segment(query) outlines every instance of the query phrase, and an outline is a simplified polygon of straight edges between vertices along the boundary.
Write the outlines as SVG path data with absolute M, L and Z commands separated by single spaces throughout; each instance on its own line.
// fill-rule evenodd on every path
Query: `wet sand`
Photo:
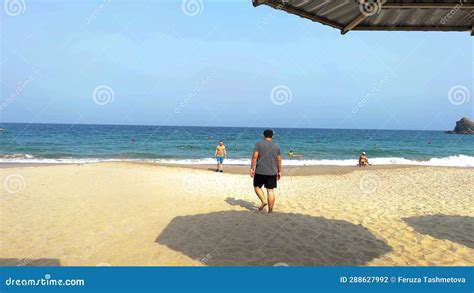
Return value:
M 339 166 L 319 165 L 317 166 L 285 166 L 283 169 L 283 176 L 299 176 L 322 175 L 327 175 L 331 174 L 335 175 L 346 174 L 351 172 L 365 169 L 370 170 L 393 169 L 408 168 L 417 166 L 403 165 L 371 165 L 366 167 L 350 166 Z M 247 175 L 250 173 L 250 166 L 240 165 L 224 165 L 223 169 L 225 173 Z M 203 170 L 215 172 L 216 168 L 216 165 L 180 165 L 176 164 L 166 165 L 162 164 L 159 166 L 167 166 Z
M 283 170 L 283 176 L 299 176 L 322 175 L 331 174 L 335 175 L 342 174 L 346 174 L 355 171 L 367 169 L 368 170 L 394 169 L 418 167 L 414 165 L 371 165 L 366 167 L 350 166 L 318 165 L 314 166 L 285 166 Z M 193 169 L 214 172 L 216 169 L 216 165 L 202 164 L 162 164 L 142 162 L 116 162 L 118 163 L 156 166 Z M 75 165 L 79 166 L 86 165 L 101 164 L 99 163 L 69 164 L 52 164 L 30 163 L 0 163 L 0 169 L 3 168 L 30 167 Z M 235 174 L 248 175 L 250 170 L 250 166 L 242 165 L 232 165 L 224 164 L 224 173 Z

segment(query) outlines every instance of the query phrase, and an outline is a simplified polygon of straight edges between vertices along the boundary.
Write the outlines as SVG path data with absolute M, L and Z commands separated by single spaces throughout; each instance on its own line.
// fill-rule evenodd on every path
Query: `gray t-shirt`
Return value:
M 277 158 L 281 153 L 279 148 L 276 144 L 270 141 L 264 140 L 256 143 L 254 150 L 259 153 L 255 172 L 256 174 L 265 175 L 277 175 L 278 171 L 277 162 Z

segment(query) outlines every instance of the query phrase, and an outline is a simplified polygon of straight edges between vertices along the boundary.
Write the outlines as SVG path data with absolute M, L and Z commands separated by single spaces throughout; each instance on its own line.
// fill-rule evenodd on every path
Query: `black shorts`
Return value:
M 254 187 L 258 187 L 257 186 L 261 188 L 263 186 L 268 189 L 272 189 L 277 187 L 277 175 L 267 175 L 255 174 L 253 183 Z

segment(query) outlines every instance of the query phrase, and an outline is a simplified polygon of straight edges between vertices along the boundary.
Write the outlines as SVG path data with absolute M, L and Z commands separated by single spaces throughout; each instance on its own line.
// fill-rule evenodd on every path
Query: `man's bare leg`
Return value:
M 275 201 L 275 197 L 273 189 L 267 189 L 268 199 L 268 213 L 274 212 L 273 211 L 273 209 Z
M 256 186 L 255 188 L 255 192 L 259 199 L 260 199 L 261 203 L 260 207 L 258 208 L 260 212 L 267 204 L 265 200 L 264 192 L 263 191 L 260 187 Z

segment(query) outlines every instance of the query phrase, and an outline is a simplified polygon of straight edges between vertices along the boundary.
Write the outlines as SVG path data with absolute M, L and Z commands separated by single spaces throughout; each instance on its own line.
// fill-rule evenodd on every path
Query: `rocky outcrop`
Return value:
M 454 130 L 452 131 L 447 131 L 444 133 L 453 134 L 474 134 L 474 122 L 467 118 L 462 118 L 462 119 L 456 122 L 456 125 Z

